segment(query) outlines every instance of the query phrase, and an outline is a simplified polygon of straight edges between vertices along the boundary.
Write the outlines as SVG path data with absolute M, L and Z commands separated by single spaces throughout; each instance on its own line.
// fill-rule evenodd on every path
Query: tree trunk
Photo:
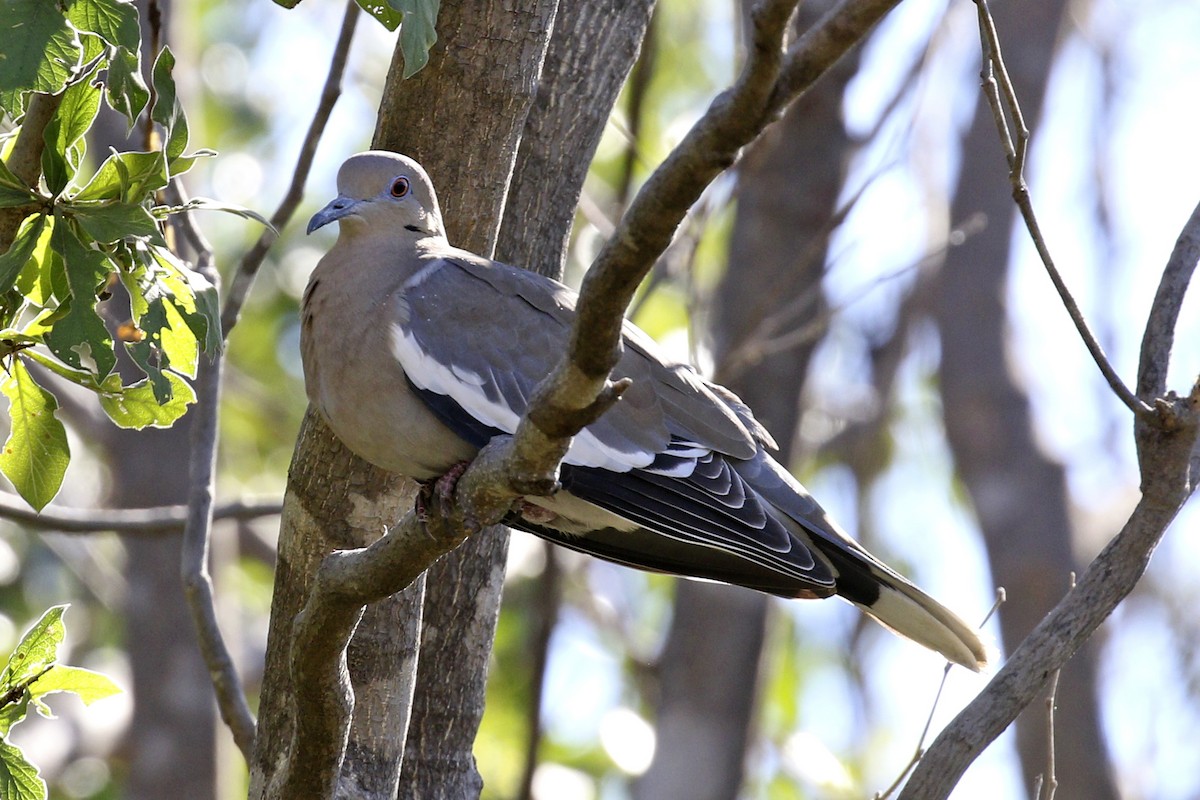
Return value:
M 494 241 L 497 257 L 556 277 L 560 272 L 571 221 L 587 169 L 621 84 L 636 55 L 651 2 L 616 3 L 608 0 L 575 5 L 554 23 L 532 107 L 510 135 L 522 137 L 504 208 L 504 224 L 496 235 L 495 230 L 455 233 L 457 225 L 483 222 L 464 211 L 459 222 L 448 200 L 446 217 L 452 240 L 479 252 L 490 252 Z M 497 527 L 475 537 L 429 571 L 421 654 L 410 739 L 398 794 L 400 798 L 467 797 L 479 795 L 480 782 L 470 753 L 482 714 L 487 662 L 493 638 L 507 548 L 507 534 Z M 412 154 L 444 148 L 436 120 L 429 120 L 424 133 L 415 137 L 405 130 L 400 148 Z M 444 88 L 429 85 L 430 98 L 447 107 Z M 498 52 L 479 62 L 478 67 L 486 71 L 506 56 Z M 451 43 L 455 34 L 439 18 L 439 36 Z M 548 32 L 548 23 L 535 20 L 523 30 Z M 470 151 L 482 151 L 478 141 L 496 141 L 490 137 L 462 143 Z M 478 85 L 452 76 L 453 85 L 474 90 Z M 387 136 L 382 110 L 379 140 Z M 431 169 L 435 181 L 442 187 L 444 179 Z M 429 168 L 431 158 L 415 155 Z M 408 106 L 407 94 L 396 101 Z
M 425 69 L 409 80 L 402 80 L 403 59 L 397 48 L 386 84 L 375 139 L 375 146 L 406 153 L 424 164 L 438 190 L 450 241 L 485 256 L 493 254 L 522 129 L 531 106 L 553 24 L 557 0 L 540 0 L 517 12 L 492 3 L 482 11 L 467 3 L 443 4 L 438 17 L 438 42 Z M 507 531 L 496 526 L 483 531 L 431 567 L 426 577 L 421 644 L 408 742 L 396 797 L 409 798 L 463 798 L 479 796 L 482 785 L 471 750 L 483 712 L 487 667 L 500 600 L 507 549 Z
M 949 251 L 940 276 L 936 314 L 942 349 L 940 378 L 946 428 L 957 471 L 967 485 L 979 520 L 996 583 L 1008 587 L 1007 600 L 999 614 L 1005 647 L 1011 652 L 1067 591 L 1069 572 L 1080 570 L 1071 549 L 1071 530 L 1063 466 L 1042 454 L 1035 440 L 1028 398 L 1009 369 L 1006 348 L 1007 317 L 1004 305 L 1013 206 L 1001 147 L 989 109 L 981 102 L 964 146 L 961 173 L 952 206 L 952 220 L 962 220 L 982 210 L 989 222 L 987 229 Z M 1059 800 L 1116 798 L 1109 771 L 1096 703 L 1095 648 L 1087 646 L 1078 653 L 1059 681 L 1055 736 Z M 1065 2 L 998 4 L 993 9 L 1009 68 L 1029 127 L 1036 131 Z M 1017 720 L 1018 748 L 1027 789 L 1046 768 L 1047 742 L 1044 707 L 1034 705 Z
M 799 400 L 815 341 L 804 342 L 781 351 L 756 355 L 756 344 L 794 330 L 826 309 L 819 286 L 823 277 L 829 219 L 835 211 L 848 145 L 840 117 L 841 94 L 856 69 L 857 58 L 846 58 L 745 152 L 738 169 L 737 213 L 730 239 L 727 270 L 716 292 L 712 328 L 719 381 L 737 392 L 780 442 L 782 463 L 789 462 L 799 414 Z M 742 782 L 769 602 L 767 596 L 739 588 L 683 580 L 677 584 L 671 628 L 656 670 L 659 686 L 655 757 L 648 772 L 635 784 L 634 796 L 640 800 L 670 799 L 726 800 L 737 796 Z M 833 4 L 825 1 L 803 4 L 796 24 L 806 28 Z M 762 322 L 776 318 L 780 325 L 767 331 Z

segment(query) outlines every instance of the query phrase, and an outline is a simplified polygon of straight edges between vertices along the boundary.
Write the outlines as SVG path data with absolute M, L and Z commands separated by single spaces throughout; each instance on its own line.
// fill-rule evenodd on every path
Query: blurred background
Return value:
M 787 463 L 834 516 L 874 551 L 966 618 L 982 620 L 1002 585 L 1009 598 L 986 629 L 1003 652 L 1018 644 L 1120 526 L 1139 496 L 1131 420 L 1092 364 L 1014 214 L 1004 158 L 990 113 L 980 105 L 978 27 L 973 3 L 908 0 L 708 190 L 636 299 L 630 316 L 674 353 L 740 393 L 781 444 Z M 916 750 L 943 673 L 940 659 L 884 631 L 844 604 L 775 601 L 741 590 L 638 573 L 514 535 L 484 721 L 476 749 L 488 799 L 865 798 L 894 782 Z M 1050 250 L 1119 373 L 1132 383 L 1145 315 L 1177 233 L 1200 197 L 1200 5 L 1179 0 L 998 0 L 993 12 L 1033 140 L 1027 176 Z M 217 717 L 178 582 L 178 536 L 38 533 L 0 520 L 0 653 L 49 605 L 70 601 L 66 661 L 111 674 L 128 692 L 84 710 L 74 698 L 51 699 L 59 720 L 30 719 L 13 733 L 61 798 L 232 798 L 245 795 L 245 767 Z M 1194 501 L 1167 534 L 1139 588 L 1061 675 L 1056 723 L 1058 798 L 1200 798 L 1194 743 L 1200 738 L 1199 542 Z M 221 152 L 188 175 L 189 192 L 271 213 L 284 192 L 326 71 L 343 2 L 308 0 L 291 12 L 268 2 L 201 1 L 165 5 L 193 142 Z M 395 36 L 366 18 L 359 23 L 344 91 L 320 148 L 304 208 L 274 246 L 229 346 L 221 424 L 219 500 L 280 497 L 305 402 L 298 353 L 297 305 L 309 273 L 334 233 L 304 237 L 302 221 L 333 195 L 334 171 L 348 153 L 367 148 Z M 739 69 L 746 6 L 736 0 L 659 0 L 650 34 L 594 161 L 574 230 L 566 280 L 575 284 L 637 188 Z M 120 432 L 94 407 L 65 398 L 73 458 L 58 504 L 75 507 L 156 506 L 184 501 L 188 430 Z M 278 518 L 217 523 L 212 554 L 222 619 L 252 698 L 261 678 Z M 1046 762 L 1045 711 L 1038 703 L 969 770 L 956 797 L 1027 798 Z M 1200 363 L 1200 308 L 1194 292 L 1184 306 L 1170 387 L 1188 388 Z M 259 233 L 245 220 L 211 214 L 199 220 L 228 270 Z M 932 720 L 936 732 L 987 680 L 954 669 Z M 102 154 L 125 133 L 115 121 L 89 147 Z M 832 3 L 807 0 L 797 22 L 802 30 Z

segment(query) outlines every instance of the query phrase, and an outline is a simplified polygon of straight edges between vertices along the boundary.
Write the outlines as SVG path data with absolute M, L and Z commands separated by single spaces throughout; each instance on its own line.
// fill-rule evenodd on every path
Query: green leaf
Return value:
M 118 203 L 114 204 L 59 204 L 58 209 L 78 222 L 85 232 L 99 243 L 112 243 L 128 237 L 147 237 L 159 244 L 165 246 L 156 219 L 142 206 L 137 204 Z
M 13 726 L 20 722 L 27 716 L 29 703 L 31 699 L 29 692 L 25 691 L 18 691 L 12 701 L 0 707 L 0 737 L 6 737 Z
M 120 376 L 116 374 L 111 374 L 101 381 L 95 374 L 87 370 L 71 368 L 55 358 L 44 354 L 36 350 L 23 350 L 22 357 L 37 363 L 65 379 L 91 391 L 104 395 L 118 395 L 122 389 Z M 36 342 L 41 343 L 37 336 L 28 336 L 13 340 L 19 342 L 24 338 L 32 339 Z M 24 330 L 29 331 L 30 326 Z
M 152 213 L 158 218 L 163 219 L 171 215 L 198 210 L 220 211 L 246 219 L 258 222 L 278 235 L 278 231 L 269 220 L 254 210 L 234 204 L 230 204 L 203 197 L 193 197 L 186 204 L 175 206 L 157 206 L 152 209 Z
M 159 403 L 150 379 L 145 379 L 126 387 L 118 394 L 100 395 L 100 405 L 113 422 L 123 428 L 143 429 L 147 427 L 164 428 L 169 427 L 183 415 L 196 398 L 192 388 L 184 379 L 170 371 L 161 373 L 170 385 L 171 399 L 163 405 Z
M 164 370 L 171 366 L 169 356 L 161 346 L 162 330 L 169 327 L 163 300 L 158 298 L 149 304 L 147 311 L 141 317 L 138 323 L 143 335 L 139 340 L 126 342 L 125 346 L 128 353 L 150 381 L 155 397 L 159 404 L 165 404 L 172 399 L 173 386 L 164 374 Z
M 24 206 L 36 202 L 38 198 L 27 189 L 23 190 L 11 188 L 0 184 L 0 208 Z
M 159 247 L 149 247 L 155 261 L 162 271 L 157 275 L 189 328 L 193 331 L 206 353 L 215 354 L 222 350 L 221 314 L 218 294 L 215 286 L 202 275 L 183 264 L 167 249 Z
M 53 251 L 50 246 L 54 224 L 54 217 L 43 215 L 43 229 L 30 257 L 18 275 L 16 282 L 16 287 L 30 303 L 38 307 L 46 307 L 53 300 L 53 289 L 51 275 L 54 267 L 53 262 L 62 260 Z
M 168 184 L 167 168 L 161 152 L 135 152 L 113 153 L 83 188 L 73 195 L 72 200 L 76 202 L 103 200 L 118 200 L 128 203 L 138 203 Z
M 5 292 L 12 287 L 21 271 L 32 257 L 45 225 L 46 217 L 43 213 L 26 219 L 8 251 L 0 256 L 0 293 Z
M 105 282 L 113 267 L 106 255 L 85 245 L 62 217 L 56 215 L 51 247 L 63 259 L 70 300 L 61 304 L 60 309 L 65 309 L 64 315 L 53 322 L 53 327 L 45 336 L 46 344 L 55 355 L 70 366 L 95 372 L 101 380 L 113 370 L 115 363 L 112 341 L 105 325 L 96 312 L 97 290 Z
M 100 87 L 90 79 L 83 79 L 73 84 L 64 91 L 56 116 L 61 122 L 59 136 L 54 145 L 64 153 L 82 139 L 91 127 L 99 109 L 101 93 Z
M 130 3 L 119 0 L 75 0 L 69 9 L 68 18 L 77 29 L 94 33 L 113 47 L 120 47 L 130 51 L 135 51 L 139 48 L 141 36 L 137 8 Z
M 19 206 L 35 202 L 39 199 L 22 180 L 12 173 L 4 162 L 0 159 L 0 208 Z
M 106 675 L 83 668 L 56 664 L 34 681 L 29 688 L 32 698 L 38 698 L 56 692 L 68 692 L 76 694 L 86 706 L 98 700 L 117 694 L 123 691 Z
M 175 59 L 169 47 L 163 47 L 155 62 L 152 71 L 152 79 L 156 94 L 156 98 L 151 114 L 154 121 L 162 125 L 166 131 L 163 149 L 166 155 L 168 165 L 173 168 L 175 160 L 181 156 L 188 143 L 188 124 L 181 104 L 176 95 L 176 89 L 172 74 L 175 64 Z
M 84 147 L 83 137 L 91 127 L 99 108 L 101 91 L 89 78 L 72 84 L 63 93 L 59 107 L 47 127 L 44 134 L 46 145 L 42 157 L 43 174 L 52 194 L 57 196 L 64 190 L 74 176 L 82 159 Z
M 94 70 L 98 70 L 101 61 L 105 59 L 108 49 L 106 42 L 98 36 L 87 32 L 79 32 L 79 38 L 82 49 L 81 63 L 86 66 L 92 66 Z
M 40 776 L 37 767 L 30 763 L 19 748 L 5 740 L 0 740 L 0 798 L 7 800 L 45 800 L 48 796 L 47 786 Z
M 0 97 L 7 112 L 15 119 L 23 113 L 22 96 L 29 90 L 54 95 L 63 89 L 80 63 L 82 51 L 76 32 L 70 27 L 56 3 L 45 0 L 5 0 L 0 25 L 0 40 L 4 41 L 3 56 L 0 60 Z
M 174 371 L 195 379 L 198 364 L 199 342 L 196 333 L 189 327 L 175 304 L 169 300 L 164 300 L 163 307 L 169 325 L 159 331 L 160 345 Z
M 54 396 L 36 383 L 25 367 L 22 358 L 11 358 L 8 374 L 0 385 L 0 390 L 8 397 L 10 404 L 11 429 L 0 456 L 0 469 L 30 506 L 39 511 L 52 500 L 59 490 L 70 458 L 69 448 L 64 427 L 54 414 L 57 404 Z M 6 667 L 5 676 L 10 674 Z
M 28 186 L 10 170 L 4 161 L 0 159 L 0 186 L 1 186 L 29 191 Z
M 436 23 L 440 4 L 439 0 L 387 0 L 388 4 L 393 8 L 403 13 L 400 36 L 400 45 L 404 60 L 403 78 L 410 78 L 428 64 L 430 50 L 437 40 Z
M 389 31 L 395 31 L 400 25 L 403 15 L 400 11 L 394 8 L 385 0 L 355 0 L 366 13 L 375 18 Z
M 131 131 L 149 101 L 150 93 L 141 74 L 139 51 L 136 47 L 129 49 L 119 46 L 109 60 L 107 75 L 107 100 L 110 107 L 125 116 Z
M 69 169 L 65 153 L 59 151 L 56 142 L 61 137 L 62 121 L 56 114 L 49 122 L 44 131 L 45 146 L 41 154 L 42 171 L 45 181 L 51 195 L 57 197 L 66 187 L 70 179 Z
M 0 693 L 5 693 L 15 687 L 32 682 L 55 663 L 59 646 L 65 638 L 65 627 L 61 619 L 69 605 L 63 604 L 48 608 L 33 626 L 24 634 L 0 675 Z

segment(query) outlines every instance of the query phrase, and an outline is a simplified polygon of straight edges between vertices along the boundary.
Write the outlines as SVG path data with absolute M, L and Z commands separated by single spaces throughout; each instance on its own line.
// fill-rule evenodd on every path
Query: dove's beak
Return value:
M 306 233 L 311 234 L 316 230 L 330 223 L 350 215 L 354 214 L 359 205 L 362 201 L 343 195 L 339 195 L 313 216 L 309 221 Z

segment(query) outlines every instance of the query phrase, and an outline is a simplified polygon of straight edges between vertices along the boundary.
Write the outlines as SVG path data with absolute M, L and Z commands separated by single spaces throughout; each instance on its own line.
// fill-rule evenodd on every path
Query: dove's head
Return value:
M 368 151 L 351 156 L 340 168 L 337 179 L 338 196 L 311 218 L 307 230 L 308 234 L 334 221 L 340 221 L 343 234 L 353 234 L 360 230 L 387 230 L 400 235 L 410 234 L 416 238 L 431 236 L 445 237 L 439 206 L 429 177 L 417 162 L 403 155 L 386 151 Z

